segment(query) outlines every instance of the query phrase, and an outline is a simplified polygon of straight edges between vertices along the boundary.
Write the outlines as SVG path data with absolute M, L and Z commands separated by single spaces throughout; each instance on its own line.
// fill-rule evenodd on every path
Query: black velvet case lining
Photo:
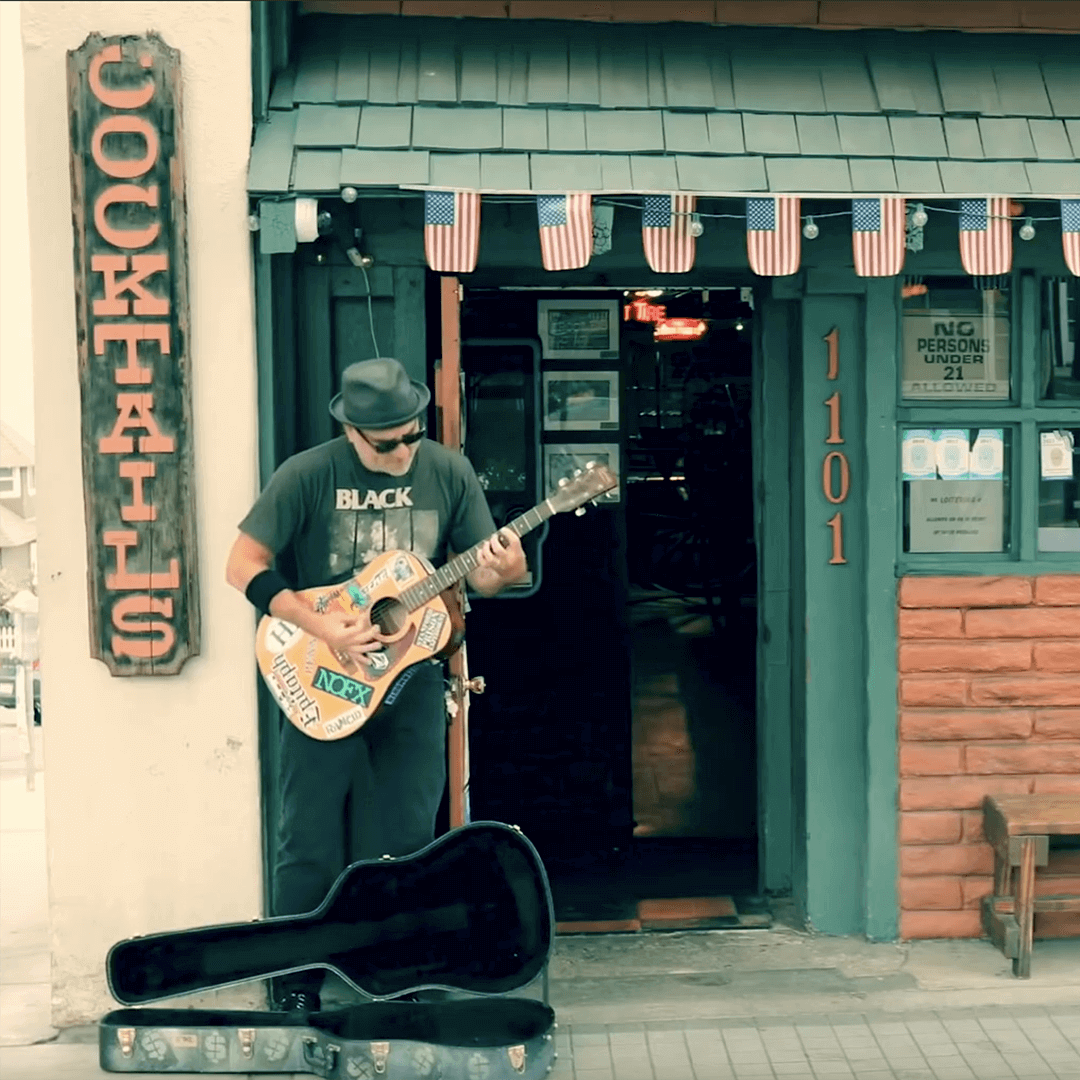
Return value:
M 504 994 L 530 983 L 543 969 L 553 942 L 553 912 L 547 878 L 536 850 L 518 830 L 496 822 L 477 822 L 452 831 L 408 858 L 356 863 L 343 872 L 320 907 L 310 914 L 207 927 L 130 939 L 114 944 L 107 958 L 108 983 L 115 998 L 125 1005 L 136 1005 L 313 966 L 328 967 L 373 999 L 391 997 L 419 987 L 439 986 L 482 994 Z

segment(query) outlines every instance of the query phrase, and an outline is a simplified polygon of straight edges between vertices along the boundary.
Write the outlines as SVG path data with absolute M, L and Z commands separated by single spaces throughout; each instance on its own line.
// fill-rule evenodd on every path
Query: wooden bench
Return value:
M 983 802 L 984 832 L 995 852 L 994 894 L 983 898 L 982 911 L 984 928 L 994 942 L 1013 962 L 1013 975 L 1023 978 L 1030 977 L 1034 914 L 1042 912 L 1080 911 L 1080 896 L 1070 895 L 1035 896 L 1035 867 L 1047 866 L 1049 859 L 1049 836 L 1080 834 L 1080 795 L 1003 795 L 986 797 Z

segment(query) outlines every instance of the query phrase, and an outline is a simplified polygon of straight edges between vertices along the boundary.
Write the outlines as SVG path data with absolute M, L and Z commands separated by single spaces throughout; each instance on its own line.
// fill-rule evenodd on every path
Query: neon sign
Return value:
M 708 324 L 706 320 L 697 318 L 662 318 L 656 321 L 654 328 L 654 341 L 683 340 L 696 340 L 704 337 L 708 330 Z

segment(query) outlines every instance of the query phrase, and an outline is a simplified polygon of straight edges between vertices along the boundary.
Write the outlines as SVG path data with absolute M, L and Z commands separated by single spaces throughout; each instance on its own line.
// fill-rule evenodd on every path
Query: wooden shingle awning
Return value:
M 304 16 L 293 65 L 277 76 L 267 119 L 256 126 L 247 187 L 253 195 L 332 193 L 345 186 L 515 193 L 611 192 L 831 196 L 902 194 L 912 198 L 1010 196 L 1037 198 L 1080 198 L 1080 63 L 1072 37 L 987 37 L 957 33 L 829 32 L 677 25 L 643 26 L 488 20 Z

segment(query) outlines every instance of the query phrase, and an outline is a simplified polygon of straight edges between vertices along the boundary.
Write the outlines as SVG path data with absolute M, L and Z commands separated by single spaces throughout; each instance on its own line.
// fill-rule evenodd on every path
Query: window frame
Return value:
M 1039 429 L 1048 425 L 1077 426 L 1078 403 L 1063 405 L 1040 399 L 1038 383 L 1038 353 L 1041 336 L 1043 280 L 1057 275 L 1014 270 L 1010 276 L 1010 399 L 1006 401 L 980 401 L 965 405 L 957 401 L 915 401 L 902 398 L 902 301 L 897 287 L 897 316 L 899 341 L 896 389 L 895 491 L 898 502 L 896 545 L 898 573 L 952 574 L 1045 572 L 1076 564 L 1075 552 L 1038 552 Z M 1010 549 L 1005 553 L 915 553 L 903 551 L 903 483 L 900 469 L 902 436 L 905 427 L 1009 427 L 1012 431 L 1010 491 Z M 921 270 L 922 278 L 957 276 L 954 268 Z
M 12 485 L 12 489 L 8 491 L 0 489 L 0 498 L 9 499 L 19 498 L 22 494 L 21 471 L 19 467 L 0 467 L 0 474 L 9 473 Z M 0 476 L 0 481 L 8 478 Z

